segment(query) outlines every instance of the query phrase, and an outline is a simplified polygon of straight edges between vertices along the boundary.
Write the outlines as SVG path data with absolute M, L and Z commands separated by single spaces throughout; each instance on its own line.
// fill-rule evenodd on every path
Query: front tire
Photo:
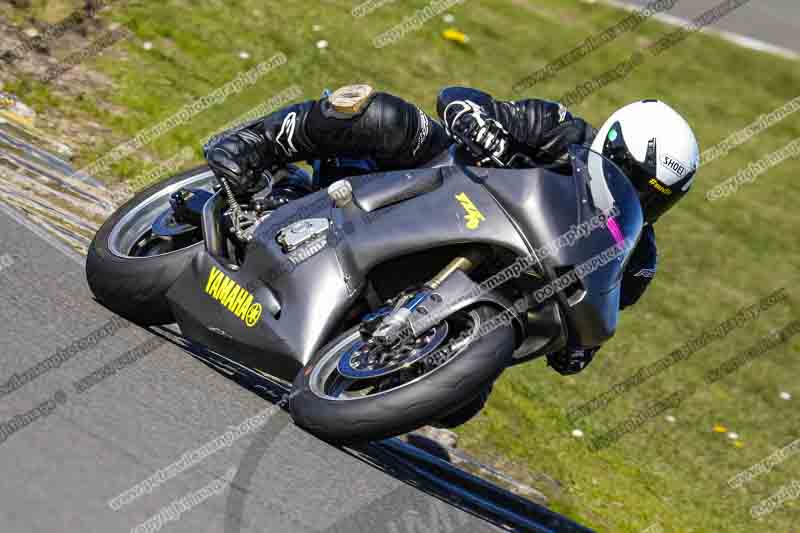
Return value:
M 450 413 L 439 418 L 430 424 L 431 425 L 438 428 L 451 429 L 458 427 L 468 422 L 480 413 L 485 406 L 489 398 L 493 388 L 493 381 L 483 387 L 480 393 L 475 397 L 462 406 Z
M 336 370 L 339 360 L 361 337 L 358 327 L 348 330 L 319 351 L 299 374 L 295 380 L 290 405 L 290 414 L 297 424 L 322 439 L 339 444 L 348 444 L 382 439 L 408 432 L 435 420 L 444 413 L 450 413 L 472 400 L 483 391 L 487 383 L 496 379 L 509 362 L 515 346 L 515 333 L 512 325 L 505 323 L 481 336 L 476 335 L 482 325 L 497 314 L 497 310 L 489 306 L 481 306 L 460 314 L 471 319 L 470 342 L 447 360 L 419 377 L 399 386 L 383 390 L 378 386 L 378 392 L 354 397 L 337 397 L 326 393 L 325 384 L 335 382 L 336 377 L 330 377 Z M 361 383 L 354 388 L 365 388 Z

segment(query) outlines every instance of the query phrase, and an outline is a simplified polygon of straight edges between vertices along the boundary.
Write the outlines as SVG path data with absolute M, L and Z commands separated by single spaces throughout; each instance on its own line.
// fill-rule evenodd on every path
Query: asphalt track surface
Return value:
M 122 327 L 48 372 L 10 392 L 5 387 L 0 405 L 0 424 L 62 393 L 53 411 L 8 435 L 0 445 L 0 532 L 127 532 L 171 502 L 204 487 L 233 467 L 240 468 L 233 485 L 160 528 L 167 532 L 295 532 L 414 531 L 430 524 L 429 531 L 496 531 L 493 526 L 431 496 L 343 450 L 329 446 L 296 428 L 280 408 L 261 431 L 244 437 L 115 512 L 109 507 L 108 500 L 241 422 L 270 406 L 264 399 L 205 365 L 168 340 L 140 359 L 80 394 L 73 384 L 132 348 L 159 336 L 125 322 Z M 29 229 L 0 202 L 0 250 L 14 261 L 0 271 L 0 349 L 0 387 L 15 373 L 19 374 L 104 325 L 114 316 L 94 301 L 85 282 L 81 258 Z
M 800 0 L 752 0 L 740 7 L 716 23 L 715 28 L 736 33 L 800 53 Z M 694 18 L 721 2 L 721 0 L 681 0 L 668 12 L 672 15 L 689 20 Z M 646 5 L 653 0 L 629 0 L 630 4 Z

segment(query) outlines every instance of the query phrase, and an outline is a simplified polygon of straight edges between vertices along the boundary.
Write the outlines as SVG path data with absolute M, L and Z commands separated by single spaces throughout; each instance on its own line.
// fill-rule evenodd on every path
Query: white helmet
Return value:
M 693 131 L 684 118 L 669 106 L 658 100 L 643 100 L 624 107 L 613 114 L 606 122 L 598 133 L 591 148 L 612 160 L 620 167 L 638 191 L 646 222 L 654 222 L 688 192 L 699 164 L 699 146 Z

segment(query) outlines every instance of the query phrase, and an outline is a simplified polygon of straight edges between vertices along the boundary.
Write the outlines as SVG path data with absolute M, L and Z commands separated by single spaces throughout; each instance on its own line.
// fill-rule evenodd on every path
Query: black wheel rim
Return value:
M 192 246 L 202 245 L 202 236 L 199 231 L 181 238 L 166 238 L 153 234 L 151 229 L 155 221 L 171 209 L 169 201 L 172 194 L 182 188 L 202 189 L 213 192 L 214 177 L 210 169 L 189 176 L 156 191 L 128 210 L 114 225 L 108 237 L 107 245 L 110 251 L 116 256 L 128 259 L 137 259 L 150 258 L 176 252 Z

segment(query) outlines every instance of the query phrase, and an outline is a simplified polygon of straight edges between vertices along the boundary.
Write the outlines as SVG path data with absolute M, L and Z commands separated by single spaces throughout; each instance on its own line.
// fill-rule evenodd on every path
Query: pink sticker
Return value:
M 606 220 L 606 224 L 608 229 L 614 238 L 617 244 L 621 246 L 624 242 L 624 238 L 622 233 L 614 217 L 611 217 Z

